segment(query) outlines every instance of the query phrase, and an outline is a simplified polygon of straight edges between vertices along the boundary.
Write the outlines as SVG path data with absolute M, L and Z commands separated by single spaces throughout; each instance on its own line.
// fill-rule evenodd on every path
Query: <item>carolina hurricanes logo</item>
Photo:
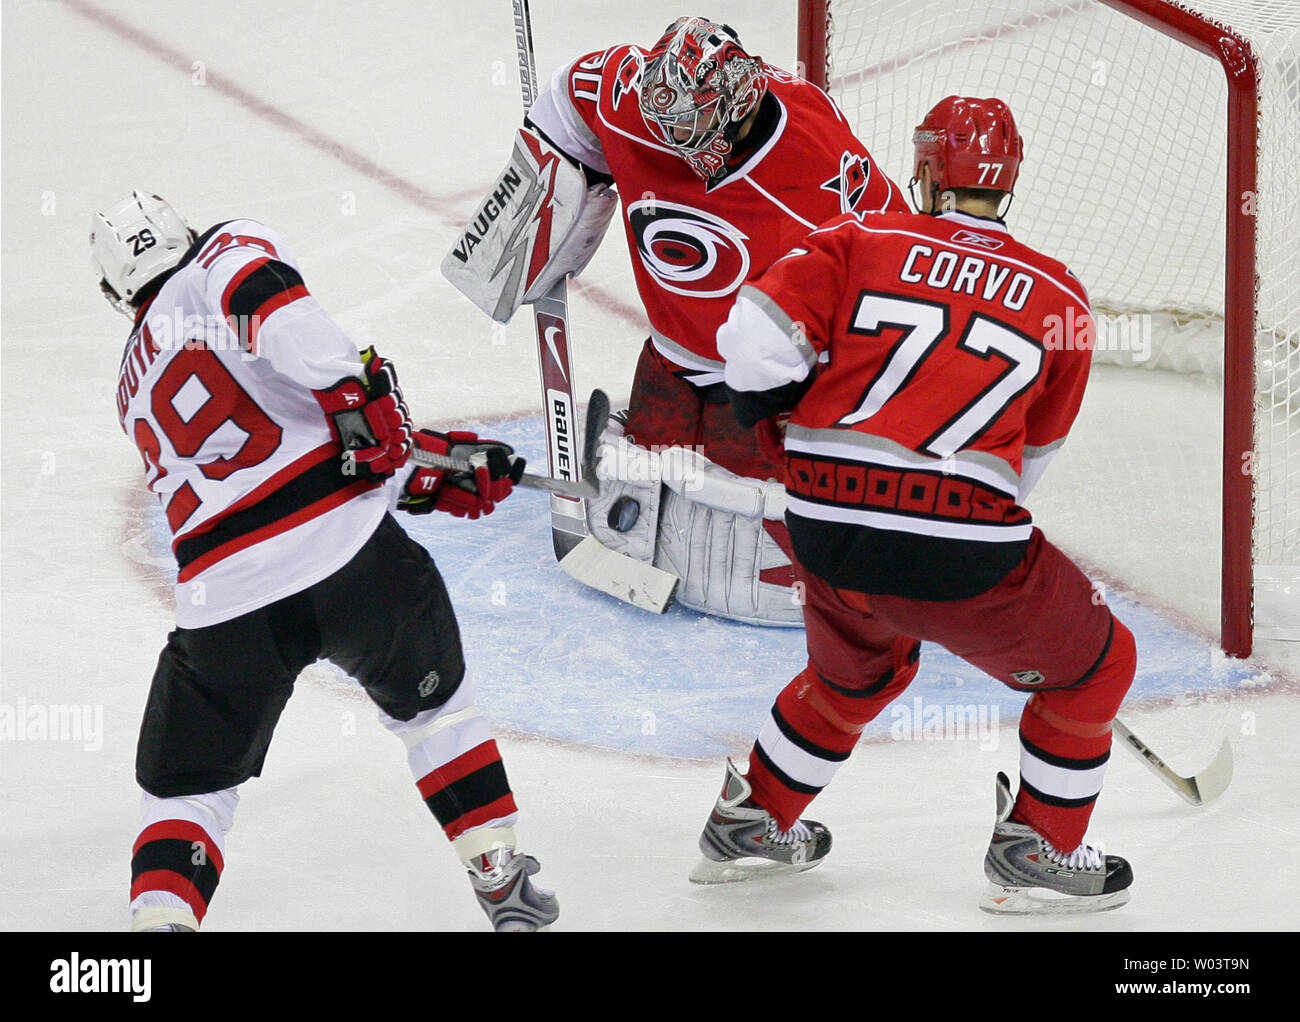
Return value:
M 870 174 L 870 164 L 864 162 L 861 156 L 844 150 L 840 158 L 840 170 L 838 175 L 823 183 L 820 188 L 840 195 L 841 213 L 854 212 L 866 192 Z
M 627 208 L 627 216 L 642 264 L 661 286 L 674 293 L 701 298 L 719 297 L 731 294 L 747 277 L 750 267 L 750 256 L 746 246 L 747 236 L 725 220 L 694 208 L 660 200 L 649 199 L 631 203 Z
M 611 95 L 611 103 L 614 110 L 618 109 L 624 95 L 631 93 L 635 93 L 642 68 L 640 57 L 636 51 L 628 53 L 623 59 L 617 69 Z
M 659 110 L 666 110 L 672 107 L 677 98 L 677 92 L 669 86 L 663 85 L 654 89 L 651 95 L 651 101 L 654 107 Z

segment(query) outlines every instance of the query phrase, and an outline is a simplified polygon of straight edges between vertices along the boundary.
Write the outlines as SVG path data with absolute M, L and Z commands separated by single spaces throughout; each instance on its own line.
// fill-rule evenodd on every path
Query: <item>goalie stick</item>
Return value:
M 525 473 L 519 478 L 520 485 L 578 498 L 599 496 L 599 483 L 597 475 L 597 459 L 599 444 L 609 417 L 609 399 L 601 390 L 594 390 L 590 398 L 587 411 L 581 467 L 582 478 L 576 480 L 562 479 Z M 417 449 L 411 451 L 409 459 L 412 463 L 426 467 L 473 473 L 476 467 L 471 461 Z
M 550 500 L 552 533 L 555 555 L 562 569 L 574 579 L 638 607 L 660 613 L 665 611 L 678 582 L 677 576 L 604 547 L 589 533 L 583 499 L 556 490 Z M 551 477 L 572 482 L 580 481 L 571 470 L 572 455 L 566 455 L 565 444 L 573 444 L 575 411 L 567 328 L 567 283 L 563 277 L 532 306 L 538 345 Z M 532 108 L 537 92 L 529 0 L 512 0 L 521 93 L 525 114 Z
M 570 453 L 576 426 L 567 325 L 567 283 L 562 278 L 532 307 L 540 361 L 544 418 L 546 422 L 549 471 L 552 477 L 576 482 Z M 585 508 L 580 497 L 557 492 L 551 499 L 552 536 L 556 558 L 561 561 L 588 533 Z M 537 91 L 530 13 L 528 0 L 512 0 L 521 92 L 525 114 L 533 106 Z
M 1200 806 L 1217 798 L 1226 790 L 1232 778 L 1233 764 L 1230 743 L 1225 739 L 1214 759 L 1205 769 L 1189 777 L 1181 776 L 1174 771 L 1127 727 L 1117 718 L 1111 726 L 1126 747 L 1141 759 L 1143 763 L 1191 805 Z

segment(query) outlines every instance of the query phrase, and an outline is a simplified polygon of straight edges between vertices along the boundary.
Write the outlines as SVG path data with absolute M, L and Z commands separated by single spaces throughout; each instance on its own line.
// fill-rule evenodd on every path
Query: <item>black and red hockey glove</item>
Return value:
M 471 463 L 471 470 L 440 469 L 417 466 L 406 485 L 396 507 L 413 514 L 424 514 L 437 510 L 472 519 L 491 513 L 499 502 L 505 499 L 522 476 L 526 465 L 524 458 L 514 454 L 513 449 L 504 443 L 481 439 L 473 432 L 453 431 L 445 434 L 421 429 L 414 436 L 417 449 Z
M 313 392 L 330 422 L 332 434 L 343 446 L 353 471 L 360 477 L 384 478 L 391 475 L 405 463 L 411 449 L 413 428 L 392 364 L 375 353 L 373 346 L 361 354 L 364 375 L 362 379 L 347 376 L 330 388 Z

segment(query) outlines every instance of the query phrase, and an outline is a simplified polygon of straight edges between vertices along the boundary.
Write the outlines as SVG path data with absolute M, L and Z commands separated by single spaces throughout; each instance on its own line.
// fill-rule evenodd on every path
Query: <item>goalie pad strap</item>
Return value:
M 665 484 L 676 492 L 698 503 L 745 517 L 783 520 L 786 508 L 786 491 L 783 483 L 773 480 L 762 480 L 737 475 L 717 465 L 696 451 L 681 447 L 671 447 L 660 453 L 662 477 Z

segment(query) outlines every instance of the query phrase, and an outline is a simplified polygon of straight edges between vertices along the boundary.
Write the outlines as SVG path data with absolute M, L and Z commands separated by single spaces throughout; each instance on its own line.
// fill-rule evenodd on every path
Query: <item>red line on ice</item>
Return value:
M 464 224 L 464 211 L 458 211 L 460 194 L 455 202 L 440 198 L 401 176 L 385 170 L 356 149 L 278 108 L 231 81 L 208 72 L 205 86 L 237 103 L 256 116 L 354 170 L 438 218 L 450 227 L 459 228 Z M 128 22 L 84 0 L 61 0 L 65 7 L 189 76 L 194 64 L 191 58 Z M 642 331 L 646 323 L 643 311 L 599 286 L 587 285 L 580 289 L 584 299 Z

